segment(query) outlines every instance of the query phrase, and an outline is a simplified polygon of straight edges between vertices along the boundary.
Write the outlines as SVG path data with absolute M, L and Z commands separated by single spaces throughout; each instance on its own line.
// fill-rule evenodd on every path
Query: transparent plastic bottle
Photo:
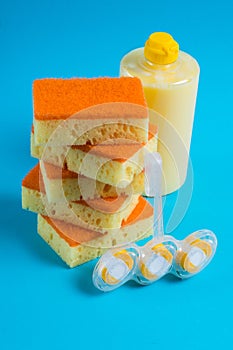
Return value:
M 158 152 L 162 155 L 164 179 L 163 188 L 163 194 L 167 194 L 177 190 L 182 186 L 186 178 L 195 107 L 199 76 L 200 69 L 196 60 L 188 54 L 179 50 L 179 45 L 170 34 L 161 32 L 151 34 L 144 47 L 136 49 L 130 52 L 123 57 L 120 64 L 120 76 L 137 76 L 142 82 L 148 107 L 157 112 L 162 116 L 160 118 L 151 112 L 150 117 L 152 122 L 157 124 L 159 129 Z

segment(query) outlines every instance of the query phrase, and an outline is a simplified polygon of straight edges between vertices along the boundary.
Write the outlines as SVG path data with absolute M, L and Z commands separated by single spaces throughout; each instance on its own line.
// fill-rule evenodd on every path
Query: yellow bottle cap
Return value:
M 172 63 L 176 61 L 178 57 L 179 47 L 179 45 L 173 38 L 170 34 L 163 32 L 156 32 L 151 34 L 149 38 L 146 42 L 145 44 L 144 51 L 145 58 L 152 62 L 152 63 L 159 64 L 168 64 Z

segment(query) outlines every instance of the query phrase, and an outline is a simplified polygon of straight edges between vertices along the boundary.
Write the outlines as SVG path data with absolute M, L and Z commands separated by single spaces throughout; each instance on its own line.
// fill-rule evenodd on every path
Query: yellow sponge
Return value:
M 121 228 L 110 232 L 104 235 L 80 227 L 67 224 L 59 220 L 54 220 L 45 216 L 38 215 L 38 233 L 67 264 L 71 267 L 76 266 L 100 256 L 108 250 L 108 249 L 117 245 L 136 241 L 147 237 L 152 234 L 153 222 L 153 209 L 147 201 L 141 197 L 138 204 L 127 220 L 123 222 Z

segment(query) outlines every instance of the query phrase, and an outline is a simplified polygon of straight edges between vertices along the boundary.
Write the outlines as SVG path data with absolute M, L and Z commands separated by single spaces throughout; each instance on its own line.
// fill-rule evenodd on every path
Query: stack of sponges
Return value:
M 144 165 L 144 153 L 157 150 L 157 130 L 149 125 L 148 114 L 140 80 L 136 78 L 101 78 L 89 79 L 74 78 L 70 79 L 43 79 L 34 81 L 33 90 L 34 116 L 31 137 L 31 155 L 39 159 L 39 163 L 27 174 L 22 183 L 22 207 L 38 213 L 38 232 L 71 268 L 99 256 L 113 246 L 138 240 L 147 237 L 152 233 L 153 219 L 153 208 L 142 196 L 145 184 Z

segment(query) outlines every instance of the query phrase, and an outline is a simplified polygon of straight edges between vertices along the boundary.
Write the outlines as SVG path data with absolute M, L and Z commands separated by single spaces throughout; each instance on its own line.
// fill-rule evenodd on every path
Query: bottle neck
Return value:
M 167 64 L 160 64 L 154 63 L 149 60 L 144 56 L 144 63 L 145 67 L 149 68 L 147 69 L 156 70 L 164 70 L 171 69 L 177 65 L 178 60 L 175 61 L 175 62 Z

